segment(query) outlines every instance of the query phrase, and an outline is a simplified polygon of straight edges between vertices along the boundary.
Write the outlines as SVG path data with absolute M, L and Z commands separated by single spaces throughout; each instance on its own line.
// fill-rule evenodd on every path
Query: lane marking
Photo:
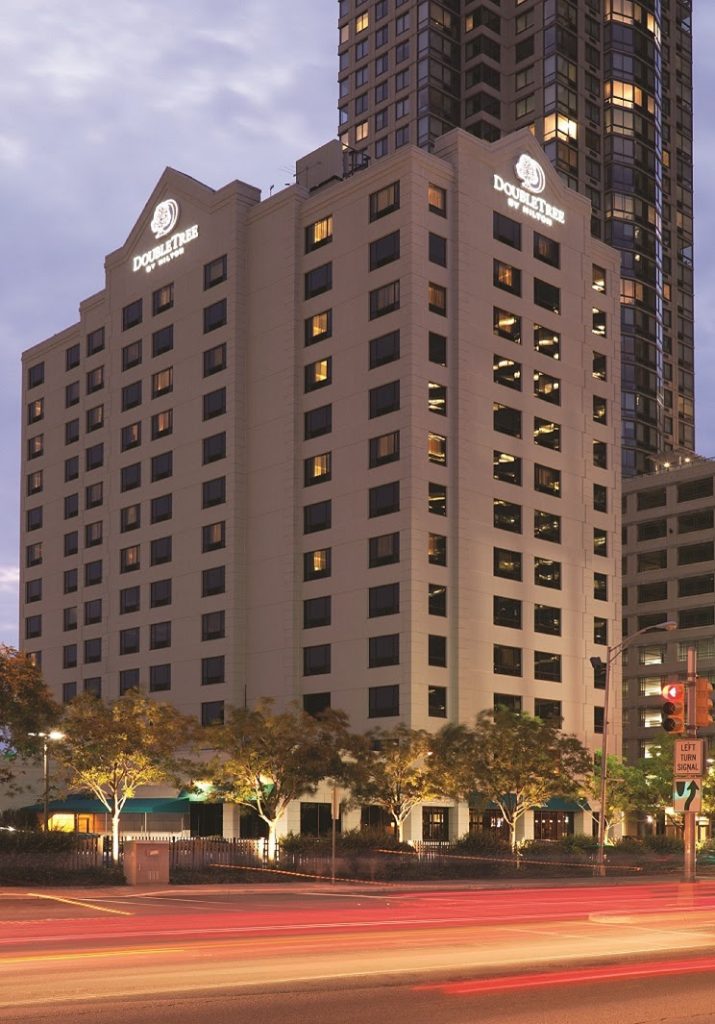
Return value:
M 120 950 L 90 951 L 81 951 L 52 954 L 38 954 L 19 957 L 0 957 L 0 967 L 10 965 L 53 962 L 58 961 L 68 961 L 98 958 L 107 958 L 147 954 L 158 955 L 166 953 L 178 953 L 185 952 L 188 947 L 128 947 Z
M 79 900 L 52 895 L 28 892 L 27 896 L 59 902 L 65 904 L 73 905 L 96 910 L 106 913 L 124 916 L 135 916 L 133 912 L 104 907 L 88 901 Z

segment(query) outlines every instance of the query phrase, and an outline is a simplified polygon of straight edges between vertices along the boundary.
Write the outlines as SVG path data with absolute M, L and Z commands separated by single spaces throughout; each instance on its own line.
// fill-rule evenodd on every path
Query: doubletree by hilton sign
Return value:
M 543 169 L 539 163 L 527 154 L 521 154 L 514 167 L 515 173 L 521 185 L 507 180 L 495 173 L 493 186 L 496 191 L 504 194 L 507 198 L 508 206 L 550 227 L 555 223 L 565 224 L 565 211 L 554 206 L 540 196 L 546 186 L 546 177 Z
M 143 269 L 149 274 L 156 268 L 184 255 L 186 245 L 197 238 L 199 234 L 198 224 L 171 234 L 178 220 L 179 214 L 179 204 L 173 199 L 168 199 L 161 202 L 156 206 L 150 226 L 157 240 L 170 235 L 165 241 L 149 250 L 132 258 L 133 272 Z

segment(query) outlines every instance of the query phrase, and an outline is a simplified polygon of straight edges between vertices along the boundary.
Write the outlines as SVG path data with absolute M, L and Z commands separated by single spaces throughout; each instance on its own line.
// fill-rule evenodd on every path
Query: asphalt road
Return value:
M 7 1024 L 26 1022 L 156 1024 L 166 1017 L 174 1024 L 235 1024 L 242 1021 L 382 1024 L 394 1015 L 413 1024 L 510 1024 L 594 1024 L 612 1018 L 620 1024 L 715 1022 L 715 885 L 648 884 L 491 889 L 465 888 L 260 886 L 202 889 L 0 892 L 0 1019 Z

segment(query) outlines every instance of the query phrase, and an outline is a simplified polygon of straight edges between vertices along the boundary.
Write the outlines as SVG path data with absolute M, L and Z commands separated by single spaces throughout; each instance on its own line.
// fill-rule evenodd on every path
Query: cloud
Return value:
M 0 593 L 8 593 L 17 592 L 19 581 L 19 568 L 16 566 L 4 566 L 0 565 Z

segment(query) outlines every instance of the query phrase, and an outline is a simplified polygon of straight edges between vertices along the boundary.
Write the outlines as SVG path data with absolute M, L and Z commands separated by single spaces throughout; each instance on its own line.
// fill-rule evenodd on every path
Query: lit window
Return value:
M 305 251 L 310 252 L 332 241 L 333 233 L 333 219 L 332 215 L 328 215 L 307 227 L 305 231 Z

